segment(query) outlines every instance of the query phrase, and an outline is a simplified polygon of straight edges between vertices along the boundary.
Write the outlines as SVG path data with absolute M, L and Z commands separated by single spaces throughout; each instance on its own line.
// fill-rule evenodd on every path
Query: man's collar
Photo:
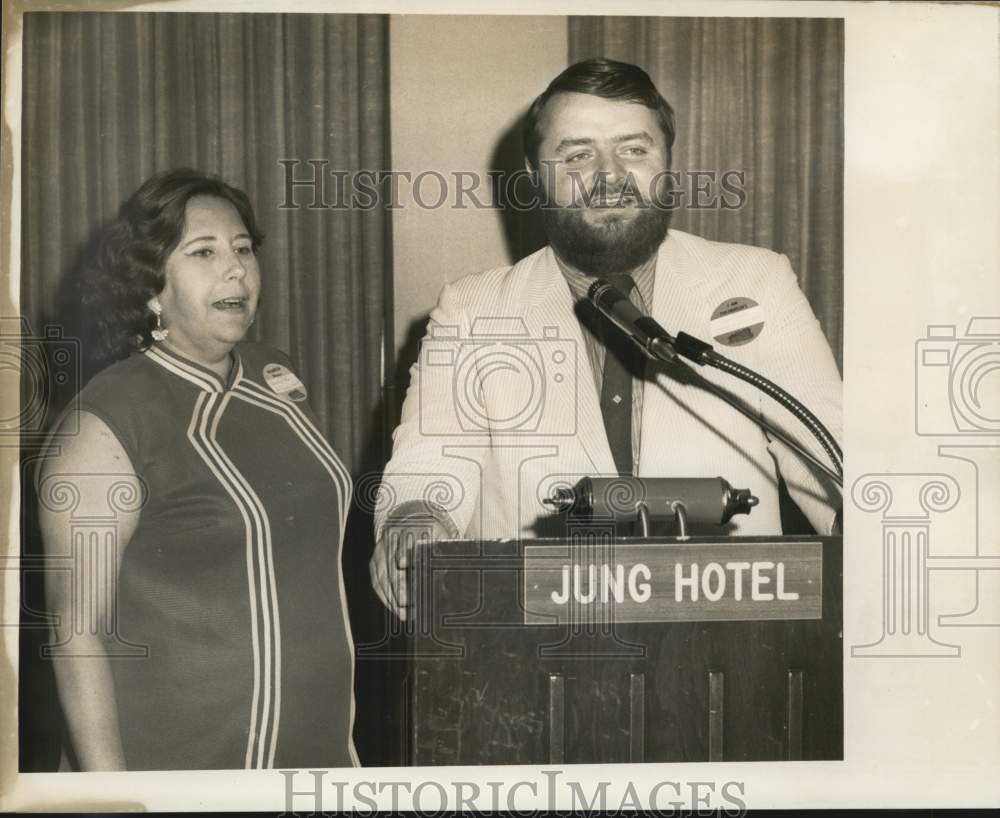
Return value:
M 699 284 L 703 279 L 703 270 L 708 263 L 703 257 L 699 247 L 704 241 L 672 227 L 658 249 L 655 272 L 651 272 L 648 283 L 637 281 L 637 288 L 643 300 L 643 306 L 649 307 L 651 313 L 657 308 L 654 298 L 660 300 L 671 298 L 670 294 Z M 569 294 L 574 301 L 585 296 L 592 279 L 581 275 L 586 282 L 579 293 L 573 289 L 574 282 L 563 273 L 551 244 L 521 260 L 512 268 L 517 284 L 510 302 L 529 312 L 537 306 L 554 298 L 564 298 Z M 653 286 L 658 281 L 660 286 Z
M 560 261 L 552 249 L 553 258 L 555 265 L 566 281 L 574 300 L 586 299 L 589 288 L 599 276 L 589 276 Z M 659 254 L 662 243 L 657 251 L 657 256 L 652 259 L 652 263 L 644 265 L 632 273 L 642 304 L 647 306 L 652 304 L 656 271 L 659 264 Z

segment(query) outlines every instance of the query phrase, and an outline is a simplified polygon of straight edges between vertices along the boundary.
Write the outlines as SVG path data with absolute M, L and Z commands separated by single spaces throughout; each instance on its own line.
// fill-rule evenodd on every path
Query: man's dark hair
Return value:
M 595 95 L 606 99 L 637 103 L 655 111 L 666 142 L 668 166 L 675 137 L 674 111 L 658 91 L 647 73 L 638 66 L 603 58 L 593 58 L 576 63 L 565 70 L 552 81 L 543 93 L 534 100 L 527 114 L 523 136 L 524 152 L 530 166 L 537 169 L 538 152 L 542 137 L 539 126 L 542 111 L 550 98 L 559 93 L 571 92 Z

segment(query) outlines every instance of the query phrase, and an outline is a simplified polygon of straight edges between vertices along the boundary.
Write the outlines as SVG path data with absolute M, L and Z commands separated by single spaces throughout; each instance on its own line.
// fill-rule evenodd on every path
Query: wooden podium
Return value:
M 799 537 L 709 539 L 695 537 L 599 540 L 447 541 L 417 547 L 409 579 L 414 606 L 408 628 L 408 760 L 415 765 L 528 764 L 842 759 L 843 750 L 842 611 L 842 544 L 839 538 Z

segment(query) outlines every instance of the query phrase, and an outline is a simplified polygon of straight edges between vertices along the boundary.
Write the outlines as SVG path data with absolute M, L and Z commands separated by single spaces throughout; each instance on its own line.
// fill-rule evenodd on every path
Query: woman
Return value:
M 47 571 L 47 591 L 59 618 L 55 655 L 57 684 L 79 764 L 83 770 L 335 767 L 357 764 L 353 743 L 353 655 L 340 562 L 344 526 L 351 488 L 348 473 L 317 428 L 302 385 L 284 354 L 243 340 L 254 319 L 262 283 L 256 255 L 261 239 L 247 195 L 219 180 L 192 170 L 174 170 L 153 176 L 128 200 L 102 238 L 97 263 L 86 280 L 84 309 L 109 357 L 121 359 L 101 372 L 83 389 L 74 408 L 79 428 L 42 467 L 39 490 L 46 553 L 58 558 L 74 552 L 82 577 Z M 79 522 L 113 511 L 116 537 L 109 552 L 89 544 Z M 90 627 L 80 626 L 81 611 L 91 611 Z

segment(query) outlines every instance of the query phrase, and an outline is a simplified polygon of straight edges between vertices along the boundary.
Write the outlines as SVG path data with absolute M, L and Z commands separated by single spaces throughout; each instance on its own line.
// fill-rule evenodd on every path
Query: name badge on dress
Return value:
M 263 369 L 263 376 L 268 386 L 281 397 L 296 402 L 304 401 L 307 396 L 305 386 L 297 376 L 281 363 L 269 363 Z

